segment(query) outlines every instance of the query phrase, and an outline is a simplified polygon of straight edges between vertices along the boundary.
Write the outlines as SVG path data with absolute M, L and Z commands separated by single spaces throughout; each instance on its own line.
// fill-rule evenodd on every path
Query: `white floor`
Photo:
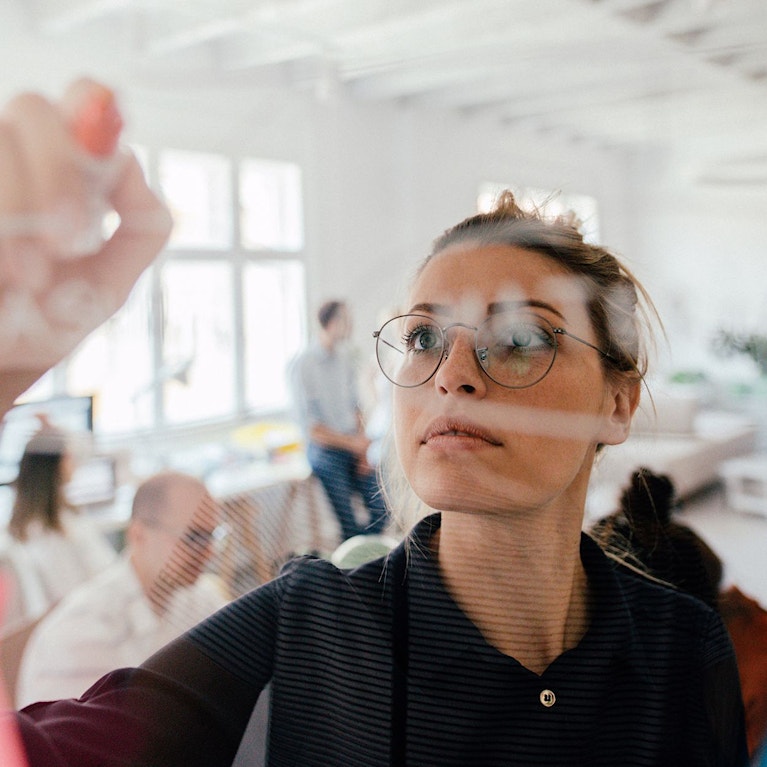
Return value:
M 726 585 L 736 585 L 741 591 L 755 599 L 767 609 L 767 516 L 736 511 L 728 507 L 724 491 L 719 488 L 684 503 L 676 518 L 694 529 L 723 560 L 725 567 L 724 577 Z

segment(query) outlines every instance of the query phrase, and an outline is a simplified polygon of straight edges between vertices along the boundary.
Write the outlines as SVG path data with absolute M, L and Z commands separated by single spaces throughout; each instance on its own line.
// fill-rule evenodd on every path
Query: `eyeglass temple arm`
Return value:
M 617 361 L 614 356 L 591 343 L 575 335 L 563 328 L 559 327 L 553 329 L 555 334 L 559 334 L 567 336 L 593 349 L 605 357 L 614 361 Z
M 405 353 L 400 349 L 394 345 L 390 343 L 380 336 L 380 331 L 374 331 L 372 335 L 379 341 L 383 343 L 394 350 L 399 352 L 401 355 Z

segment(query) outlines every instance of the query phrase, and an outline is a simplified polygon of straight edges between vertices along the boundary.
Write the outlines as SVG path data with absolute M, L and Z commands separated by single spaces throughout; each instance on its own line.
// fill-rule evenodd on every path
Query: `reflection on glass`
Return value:
M 273 250 L 291 252 L 299 251 L 303 246 L 303 217 L 301 195 L 301 175 L 299 166 L 291 163 L 250 159 L 245 159 L 240 166 L 240 223 L 242 244 L 245 248 L 257 250 Z
M 244 300 L 246 406 L 255 410 L 265 410 L 285 407 L 288 403 L 286 367 L 301 347 L 305 333 L 304 302 L 304 267 L 300 261 L 262 261 L 245 264 L 243 278 Z
M 226 249 L 232 245 L 232 205 L 230 160 L 220 155 L 174 150 L 162 150 L 159 156 L 159 181 L 163 196 L 172 213 L 174 226 L 169 244 L 169 248 L 197 249 L 201 248 Z
M 125 305 L 109 320 L 90 335 L 73 354 L 67 367 L 67 392 L 74 395 L 95 394 L 94 407 L 94 428 L 101 433 L 117 432 L 150 426 L 152 422 L 152 340 L 150 299 L 151 269 L 139 280 Z
M 230 263 L 214 261 L 185 262 L 172 260 L 163 266 L 162 277 L 164 308 L 163 343 L 163 365 L 158 372 L 158 383 L 163 385 L 165 419 L 170 425 L 231 414 L 235 406 L 235 382 L 234 369 L 235 351 L 232 268 Z

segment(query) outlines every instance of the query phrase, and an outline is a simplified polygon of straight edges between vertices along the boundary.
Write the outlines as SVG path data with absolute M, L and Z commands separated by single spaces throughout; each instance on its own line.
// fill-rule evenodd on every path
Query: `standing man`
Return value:
M 318 339 L 295 360 L 292 370 L 293 395 L 297 418 L 306 438 L 308 460 L 313 471 L 321 481 L 340 524 L 343 540 L 362 533 L 379 533 L 389 520 L 374 470 L 367 464 L 366 455 L 370 442 L 365 434 L 360 411 L 355 368 L 344 345 L 351 334 L 351 321 L 348 309 L 343 301 L 333 300 L 323 303 L 318 312 L 319 330 Z M 356 491 L 361 495 L 370 516 L 368 524 L 359 525 L 353 511 L 352 496 Z
M 212 543 L 219 521 L 219 508 L 203 483 L 194 477 L 178 472 L 163 472 L 150 478 L 140 485 L 134 497 L 131 518 L 126 533 L 126 548 L 118 560 L 102 572 L 76 588 L 60 601 L 35 629 L 25 649 L 20 670 L 16 703 L 20 706 L 41 700 L 78 697 L 103 675 L 112 669 L 137 665 L 165 644 L 225 604 L 227 597 L 216 577 L 203 572 L 212 552 Z

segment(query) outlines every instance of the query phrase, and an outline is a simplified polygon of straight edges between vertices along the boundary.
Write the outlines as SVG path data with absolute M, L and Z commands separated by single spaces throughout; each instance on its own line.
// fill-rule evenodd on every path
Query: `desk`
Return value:
M 303 454 L 295 454 L 272 461 L 258 461 L 220 469 L 205 478 L 206 486 L 222 507 L 222 524 L 229 532 L 219 544 L 209 568 L 223 577 L 235 597 L 276 576 L 283 563 L 293 556 L 308 553 L 329 556 L 341 542 L 340 528 L 320 482 L 313 475 Z M 123 485 L 118 488 L 113 503 L 84 506 L 82 510 L 119 549 L 130 518 L 135 485 Z
M 298 481 L 310 478 L 311 468 L 302 452 L 270 461 L 264 460 L 257 460 L 230 467 L 225 466 L 207 475 L 205 481 L 209 490 L 214 497 L 220 498 L 238 493 L 271 486 L 285 482 Z
M 209 490 L 221 504 L 224 524 L 229 530 L 212 565 L 213 570 L 223 577 L 233 594 L 237 596 L 274 577 L 285 562 L 293 556 L 308 553 L 328 555 L 340 544 L 340 528 L 320 482 L 313 476 L 303 454 L 236 468 L 218 471 L 206 480 Z
M 208 489 L 214 497 L 220 500 L 239 494 L 271 487 L 285 483 L 307 480 L 311 477 L 311 470 L 304 456 L 297 455 L 275 461 L 260 460 L 219 469 L 203 478 Z M 122 484 L 116 489 L 114 499 L 106 503 L 85 504 L 81 506 L 82 512 L 91 517 L 106 534 L 118 534 L 124 532 L 130 518 L 133 498 L 137 484 Z

